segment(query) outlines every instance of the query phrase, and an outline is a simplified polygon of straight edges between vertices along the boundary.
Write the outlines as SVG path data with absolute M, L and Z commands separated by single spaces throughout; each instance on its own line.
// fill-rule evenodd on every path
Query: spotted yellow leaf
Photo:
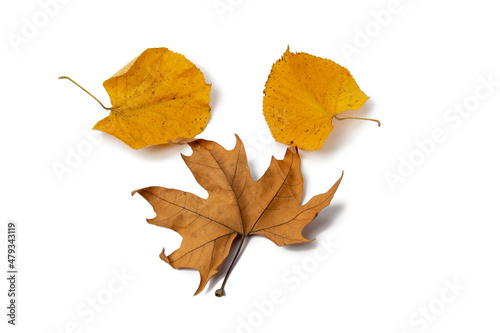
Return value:
M 343 111 L 359 109 L 369 97 L 361 90 L 348 70 L 332 61 L 305 53 L 292 53 L 288 48 L 281 58 L 273 66 L 265 86 L 263 106 L 264 115 L 273 136 L 277 141 L 304 149 L 313 150 L 319 149 L 333 129 L 332 118 Z

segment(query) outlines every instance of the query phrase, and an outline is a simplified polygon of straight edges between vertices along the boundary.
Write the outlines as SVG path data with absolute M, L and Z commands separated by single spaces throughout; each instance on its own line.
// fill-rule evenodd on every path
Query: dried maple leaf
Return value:
M 200 139 L 189 143 L 193 151 L 193 155 L 182 157 L 200 185 L 206 189 L 209 195 L 207 199 L 203 199 L 193 194 L 177 190 L 160 187 L 149 187 L 135 191 L 144 197 L 153 207 L 157 215 L 154 219 L 148 219 L 149 223 L 172 229 L 180 234 L 183 238 L 180 248 L 168 256 L 162 251 L 160 258 L 175 268 L 193 268 L 199 271 L 201 280 L 195 295 L 201 292 L 211 277 L 216 274 L 229 253 L 232 244 L 237 236 L 241 236 L 241 242 L 221 288 L 216 292 L 217 296 L 223 296 L 225 283 L 246 238 L 251 235 L 263 235 L 279 246 L 310 241 L 302 235 L 303 228 L 315 218 L 319 211 L 329 205 L 340 183 L 342 176 L 326 193 L 315 196 L 302 206 L 303 179 L 300 170 L 300 158 L 296 147 L 289 147 L 282 161 L 273 157 L 269 168 L 258 181 L 253 181 L 250 174 L 244 147 L 238 136 L 237 141 L 234 149 L 228 151 L 215 142 Z
M 305 53 L 291 53 L 288 48 L 281 58 L 273 66 L 266 83 L 264 92 L 263 109 L 264 114 L 273 136 L 277 141 L 295 146 L 302 149 L 315 150 L 319 149 L 333 129 L 332 118 L 338 114 L 349 109 L 355 110 L 361 107 L 369 97 L 362 92 L 347 69 L 330 60 L 318 57 Z M 338 119 L 372 119 L 347 117 Z
M 151 48 L 146 50 L 140 55 L 103 83 L 111 101 L 110 115 L 97 123 L 93 128 L 112 135 L 121 140 L 134 149 L 142 148 L 146 146 L 174 142 L 187 138 L 192 138 L 203 131 L 208 121 L 210 114 L 210 85 L 206 83 L 202 72 L 191 62 L 182 55 L 171 51 L 166 48 Z

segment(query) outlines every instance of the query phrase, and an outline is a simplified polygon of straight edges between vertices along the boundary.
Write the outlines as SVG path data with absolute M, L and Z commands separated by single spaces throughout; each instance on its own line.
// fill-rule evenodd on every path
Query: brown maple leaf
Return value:
M 153 207 L 157 215 L 154 219 L 148 219 L 149 223 L 172 229 L 180 234 L 183 238 L 180 248 L 166 256 L 163 250 L 159 257 L 174 268 L 193 268 L 199 271 L 201 279 L 195 295 L 202 291 L 211 277 L 216 274 L 229 253 L 232 244 L 237 236 L 241 236 L 241 241 L 221 287 L 216 293 L 217 297 L 224 295 L 224 286 L 246 238 L 251 235 L 263 235 L 279 246 L 310 241 L 301 234 L 304 227 L 312 221 L 322 209 L 329 205 L 340 183 L 342 176 L 326 193 L 315 196 L 304 205 L 300 205 L 303 194 L 303 180 L 300 170 L 300 158 L 296 147 L 289 147 L 282 161 L 272 158 L 270 166 L 262 177 L 257 181 L 252 181 L 243 144 L 236 135 L 236 147 L 228 151 L 215 142 L 200 139 L 189 143 L 193 151 L 191 156 L 182 156 L 185 162 L 200 185 L 207 190 L 209 195 L 207 199 L 203 199 L 193 194 L 178 190 L 159 187 L 149 187 L 135 191 L 144 197 Z

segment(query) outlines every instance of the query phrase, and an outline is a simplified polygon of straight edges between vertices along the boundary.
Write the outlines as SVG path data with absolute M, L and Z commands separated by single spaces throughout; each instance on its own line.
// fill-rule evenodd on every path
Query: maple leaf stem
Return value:
M 246 237 L 242 236 L 239 246 L 235 255 L 226 273 L 225 277 L 223 281 L 220 289 L 216 290 L 215 294 L 218 298 L 219 297 L 225 296 L 225 292 L 224 288 L 230 274 L 238 258 L 242 248 L 245 238 Z
M 377 122 L 379 127 L 381 126 L 381 122 L 378 120 L 369 118 L 353 117 L 348 117 L 340 118 L 335 115 L 333 116 L 338 120 L 352 119 L 365 120 Z
M 98 102 L 101 106 L 103 108 L 107 110 L 112 110 L 112 108 L 108 107 L 106 107 L 94 96 L 84 88 L 77 83 L 75 81 L 70 78 L 66 76 L 61 76 L 57 79 L 66 79 L 72 82 L 73 83 L 77 86 L 84 91 Z

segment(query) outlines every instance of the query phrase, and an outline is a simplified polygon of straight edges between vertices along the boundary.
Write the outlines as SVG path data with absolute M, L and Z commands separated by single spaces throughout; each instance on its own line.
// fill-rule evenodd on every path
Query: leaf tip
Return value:
M 294 154 L 298 154 L 298 151 L 297 146 L 289 146 L 288 149 L 290 151 Z
M 243 151 L 244 149 L 244 144 L 240 137 L 235 133 L 236 141 L 235 145 L 233 149 L 238 148 L 239 148 L 243 147 Z
M 162 260 L 169 264 L 170 266 L 171 264 L 168 258 L 165 254 L 165 248 L 163 248 L 162 251 L 159 256 L 161 260 Z

